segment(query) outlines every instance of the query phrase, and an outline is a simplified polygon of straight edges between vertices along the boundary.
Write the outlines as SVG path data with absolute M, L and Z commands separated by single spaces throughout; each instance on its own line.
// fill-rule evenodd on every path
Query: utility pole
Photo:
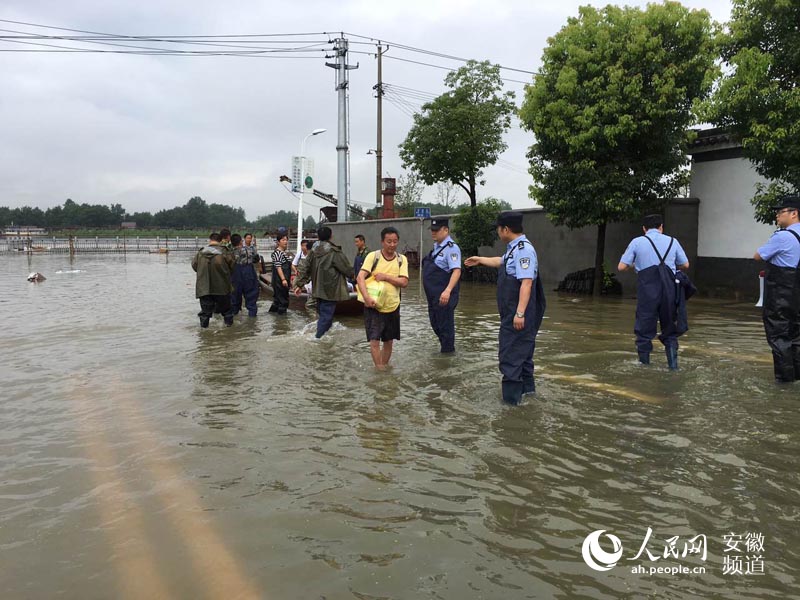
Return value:
M 324 63 L 329 67 L 336 69 L 336 83 L 335 88 L 338 93 L 338 129 L 337 152 L 338 159 L 337 164 L 337 222 L 343 222 L 347 221 L 347 206 L 349 198 L 349 186 L 348 182 L 349 164 L 348 113 L 347 109 L 349 80 L 348 71 L 359 68 L 357 63 L 355 66 L 347 64 L 348 40 L 342 36 L 334 41 L 336 63 Z
M 383 95 L 382 80 L 382 55 L 383 49 L 380 43 L 377 47 L 377 83 L 375 87 L 377 94 L 377 131 L 376 154 L 376 205 L 380 206 L 382 202 L 382 99 Z

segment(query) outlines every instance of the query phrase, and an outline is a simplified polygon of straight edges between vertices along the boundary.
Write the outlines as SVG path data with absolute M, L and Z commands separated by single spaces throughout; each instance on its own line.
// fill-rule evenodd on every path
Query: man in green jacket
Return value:
M 332 230 L 327 227 L 323 227 L 318 230 L 319 242 L 299 264 L 298 275 L 294 282 L 295 294 L 299 295 L 302 291 L 302 287 L 311 280 L 312 286 L 312 295 L 317 303 L 318 317 L 316 338 L 321 338 L 332 326 L 336 303 L 349 299 L 346 279 L 351 273 L 352 268 L 340 247 L 331 242 Z
M 234 315 L 231 303 L 231 293 L 233 289 L 231 283 L 231 276 L 235 261 L 232 251 L 220 243 L 220 233 L 211 233 L 208 245 L 198 251 L 192 261 L 192 268 L 197 273 L 196 282 L 196 296 L 199 300 L 201 309 L 199 313 L 201 327 L 207 328 L 213 313 L 222 313 L 225 325 L 229 327 L 233 324 Z

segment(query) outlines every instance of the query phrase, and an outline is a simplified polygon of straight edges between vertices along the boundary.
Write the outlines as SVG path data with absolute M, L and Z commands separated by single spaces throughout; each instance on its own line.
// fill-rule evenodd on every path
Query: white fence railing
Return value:
M 197 251 L 207 243 L 207 239 L 202 237 L 136 237 L 126 236 L 104 237 L 10 237 L 0 238 L 0 253 L 154 253 L 190 251 Z M 267 258 L 274 248 L 274 240 L 264 240 L 259 245 L 259 252 Z M 296 247 L 296 241 L 290 240 L 289 249 Z

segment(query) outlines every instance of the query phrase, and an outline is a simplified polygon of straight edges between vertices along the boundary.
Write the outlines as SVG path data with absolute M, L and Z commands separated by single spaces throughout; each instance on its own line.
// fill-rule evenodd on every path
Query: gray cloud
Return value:
M 304 60 L 231 57 L 177 57 L 0 53 L 0 69 L 4 74 L 4 89 L 0 97 L 0 128 L 5 142 L 0 147 L 0 205 L 55 205 L 70 197 L 79 202 L 122 203 L 129 211 L 152 210 L 181 204 L 194 195 L 243 207 L 251 218 L 277 210 L 295 208 L 295 201 L 278 185 L 278 175 L 289 172 L 291 155 L 298 153 L 302 137 L 317 126 L 329 131 L 309 141 L 307 154 L 315 160 L 317 187 L 336 193 L 336 99 L 332 70 L 323 67 L 324 59 Z M 167 6 L 123 0 L 112 3 L 88 0 L 32 2 L 5 0 L 0 18 L 121 34 L 148 35 L 271 33 L 343 30 L 466 57 L 491 60 L 509 66 L 535 70 L 548 37 L 576 13 L 579 2 L 480 2 L 469 0 L 383 2 L 353 0 L 342 2 L 170 2 Z M 352 55 L 361 68 L 351 72 L 351 164 L 353 200 L 370 203 L 374 197 L 374 158 L 365 153 L 375 146 L 375 59 L 369 55 Z M 495 195 L 519 207 L 529 205 L 525 155 L 531 135 L 512 128 L 502 163 L 487 170 L 482 196 Z M 384 63 L 385 82 L 440 94 L 445 71 L 387 59 Z M 396 151 L 412 119 L 387 102 L 384 109 L 384 170 L 395 177 L 403 171 Z M 685 4 L 709 10 L 716 20 L 728 19 L 730 4 L 722 0 L 696 0 Z M 457 66 L 455 62 L 401 54 L 414 59 Z M 523 85 L 508 84 L 522 100 Z M 508 78 L 529 80 L 524 74 L 506 72 Z M 2 24 L 3 29 L 32 29 Z M 353 50 L 375 51 L 355 44 Z

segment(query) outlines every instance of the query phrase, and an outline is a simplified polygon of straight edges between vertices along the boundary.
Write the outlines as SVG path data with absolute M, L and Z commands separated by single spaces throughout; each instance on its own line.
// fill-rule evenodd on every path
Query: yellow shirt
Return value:
M 369 253 L 365 258 L 361 270 L 369 273 L 367 280 L 376 273 L 383 273 L 395 277 L 404 277 L 408 278 L 408 261 L 404 255 L 397 253 L 392 261 L 386 261 L 380 249 Z M 376 307 L 379 312 L 388 313 L 394 312 L 400 305 L 400 288 L 388 282 L 384 282 L 384 287 L 382 293 L 383 298 L 380 303 L 380 306 Z M 375 261 L 376 256 L 379 257 L 378 263 L 373 270 L 372 266 Z M 398 264 L 402 260 L 402 265 Z

